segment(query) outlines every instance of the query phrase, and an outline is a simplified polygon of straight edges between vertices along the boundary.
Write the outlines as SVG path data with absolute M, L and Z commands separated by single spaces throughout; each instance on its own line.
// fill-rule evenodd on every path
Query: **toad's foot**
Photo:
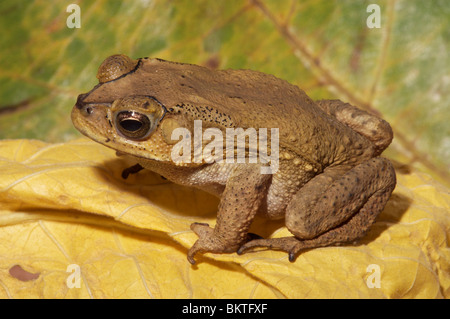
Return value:
M 246 252 L 254 248 L 261 247 L 267 248 L 269 249 L 286 251 L 289 256 L 289 261 L 294 262 L 298 254 L 303 250 L 314 248 L 321 246 L 314 240 L 300 240 L 294 237 L 282 237 L 284 238 L 262 239 L 256 239 L 248 242 L 240 247 L 237 252 L 239 254 Z
M 205 223 L 194 223 L 191 225 L 191 229 L 200 237 L 190 249 L 187 257 L 189 262 L 194 265 L 196 262 L 194 258 L 196 253 L 204 253 L 208 252 L 215 253 L 229 253 L 236 252 L 239 246 L 240 245 L 232 245 L 224 243 L 214 232 L 214 229 L 209 227 L 209 225 Z M 246 241 L 252 241 L 262 239 L 262 237 L 258 235 L 252 233 L 248 233 Z
M 189 250 L 187 257 L 188 260 L 193 266 L 196 262 L 194 256 L 198 253 L 204 253 L 208 252 L 215 253 L 228 253 L 235 252 L 238 248 L 226 244 L 214 233 L 214 229 L 207 224 L 203 223 L 193 223 L 190 228 L 197 234 L 199 238 Z

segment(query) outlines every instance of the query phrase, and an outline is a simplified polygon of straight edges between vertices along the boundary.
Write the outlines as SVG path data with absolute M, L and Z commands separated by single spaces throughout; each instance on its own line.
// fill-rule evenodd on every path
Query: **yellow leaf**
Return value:
M 120 175 L 123 169 L 133 164 L 115 156 L 115 152 L 85 138 L 63 144 L 48 144 L 34 140 L 0 140 L 0 297 L 5 298 L 350 298 L 450 298 L 450 252 L 447 242 L 450 226 L 450 198 L 448 189 L 419 172 L 405 174 L 398 172 L 398 184 L 386 208 L 365 238 L 355 245 L 315 249 L 302 253 L 293 264 L 289 262 L 286 253 L 275 251 L 258 251 L 239 256 L 235 254 L 207 254 L 197 257 L 198 266 L 193 267 L 187 262 L 186 253 L 197 238 L 189 229 L 191 222 L 204 222 L 214 225 L 218 200 L 200 191 L 170 183 L 150 171 L 142 171 L 123 180 Z M 250 230 L 264 236 L 284 236 L 289 234 L 280 222 L 273 223 L 257 219 Z

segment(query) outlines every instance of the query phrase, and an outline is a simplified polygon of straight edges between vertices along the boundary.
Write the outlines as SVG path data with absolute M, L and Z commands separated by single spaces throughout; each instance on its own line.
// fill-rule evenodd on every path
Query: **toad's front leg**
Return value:
M 195 264 L 194 254 L 207 252 L 218 253 L 229 253 L 236 252 L 240 246 L 248 240 L 248 230 L 263 200 L 266 196 L 266 192 L 272 175 L 266 174 L 261 174 L 260 165 L 247 165 L 237 166 L 228 180 L 219 205 L 218 210 L 217 222 L 215 228 L 210 228 L 207 224 L 197 223 L 192 223 L 191 228 L 199 237 L 188 253 L 188 259 L 191 264 Z

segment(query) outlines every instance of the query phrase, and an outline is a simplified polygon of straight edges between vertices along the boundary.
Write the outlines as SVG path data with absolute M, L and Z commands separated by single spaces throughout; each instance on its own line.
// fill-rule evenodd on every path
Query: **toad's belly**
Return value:
M 267 218 L 274 220 L 284 218 L 286 209 L 294 196 L 314 175 L 310 173 L 302 171 L 297 171 L 296 174 L 291 174 L 287 171 L 281 169 L 273 176 L 272 181 L 267 193 L 266 200 L 260 209 L 259 213 Z

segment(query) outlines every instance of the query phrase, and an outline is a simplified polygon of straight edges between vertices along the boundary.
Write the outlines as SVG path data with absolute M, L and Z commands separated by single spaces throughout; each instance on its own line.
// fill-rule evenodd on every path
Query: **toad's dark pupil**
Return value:
M 134 119 L 127 119 L 120 122 L 121 127 L 127 131 L 132 132 L 133 132 L 137 131 L 142 128 L 143 124 L 139 121 Z

